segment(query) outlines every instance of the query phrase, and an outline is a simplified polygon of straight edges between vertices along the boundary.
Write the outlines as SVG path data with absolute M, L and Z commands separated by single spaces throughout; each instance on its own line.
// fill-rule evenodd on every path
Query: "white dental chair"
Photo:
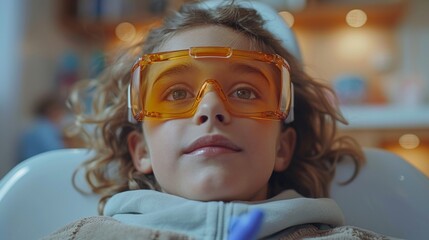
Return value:
M 90 157 L 91 153 L 83 149 L 64 149 L 44 153 L 31 158 L 23 162 L 10 171 L 0 182 L 0 239 L 36 239 L 46 235 L 60 228 L 66 224 L 86 216 L 97 215 L 97 206 L 99 197 L 95 195 L 83 195 L 74 189 L 71 182 L 73 171 L 84 161 Z M 331 194 L 343 210 L 346 220 L 346 224 L 360 227 L 390 236 L 408 239 L 423 239 L 429 235 L 429 179 L 405 161 L 397 156 L 385 151 L 376 149 L 365 149 L 368 161 L 356 179 L 350 184 L 343 186 L 333 183 Z M 352 164 L 346 160 L 338 168 L 335 181 L 340 181 L 349 177 L 353 170 Z M 87 187 L 82 174 L 78 176 L 78 186 Z
M 48 152 L 37 155 L 26 160 L 15 167 L 5 176 L 0 180 L 0 239 L 37 239 L 59 229 L 66 224 L 86 216 L 92 216 L 97 215 L 97 205 L 99 196 L 95 195 L 83 195 L 74 188 L 72 184 L 72 176 L 75 169 L 84 161 L 90 157 L 91 153 L 84 149 L 63 149 Z M 88 185 L 85 182 L 83 174 L 77 174 L 77 185 L 89 191 Z
M 379 149 L 374 149 L 366 148 L 365 153 L 367 158 L 367 162 L 361 170 L 356 179 L 347 185 L 343 185 L 337 184 L 351 176 L 353 169 L 352 161 L 344 161 L 338 166 L 335 178 L 331 186 L 331 197 L 336 201 L 343 211 L 347 225 L 356 226 L 393 237 L 405 239 L 426 239 L 429 235 L 429 178 L 422 173 L 403 159 L 393 153 Z M 429 158 L 421 161 L 429 160 Z

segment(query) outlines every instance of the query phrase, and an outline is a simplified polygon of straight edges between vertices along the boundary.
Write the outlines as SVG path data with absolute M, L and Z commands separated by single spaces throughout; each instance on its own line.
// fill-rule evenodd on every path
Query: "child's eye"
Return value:
M 166 99 L 170 101 L 174 101 L 181 100 L 192 97 L 191 93 L 184 89 L 175 89 L 169 92 L 171 93 L 168 94 Z
M 231 96 L 242 99 L 255 99 L 257 97 L 255 93 L 252 89 L 248 88 L 242 88 L 235 90 L 231 95 Z

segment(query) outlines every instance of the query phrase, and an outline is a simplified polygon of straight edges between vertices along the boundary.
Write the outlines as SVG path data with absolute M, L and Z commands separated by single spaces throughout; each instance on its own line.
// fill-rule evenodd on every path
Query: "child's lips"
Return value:
M 211 155 L 229 152 L 238 152 L 242 151 L 242 149 L 225 137 L 221 135 L 208 135 L 199 138 L 193 142 L 183 150 L 183 154 L 206 154 Z

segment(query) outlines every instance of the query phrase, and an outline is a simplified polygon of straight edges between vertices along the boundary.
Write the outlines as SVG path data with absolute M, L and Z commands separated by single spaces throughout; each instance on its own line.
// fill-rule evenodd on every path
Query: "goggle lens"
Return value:
M 237 116 L 264 119 L 286 119 L 292 104 L 292 90 L 287 63 L 277 55 L 218 47 L 199 47 L 178 51 L 150 54 L 143 56 L 134 66 L 132 70 L 132 80 L 130 86 L 130 105 L 134 118 L 139 121 L 146 117 L 165 119 L 180 118 L 186 118 L 194 115 L 199 104 L 206 93 L 213 91 L 217 93 L 230 113 Z

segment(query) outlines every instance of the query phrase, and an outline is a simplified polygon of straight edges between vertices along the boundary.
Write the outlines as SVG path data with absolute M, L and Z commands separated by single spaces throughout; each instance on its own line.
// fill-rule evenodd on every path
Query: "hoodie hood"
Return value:
M 316 199 L 304 198 L 292 190 L 286 191 L 268 200 L 256 202 L 224 202 L 218 201 L 204 202 L 191 200 L 168 194 L 151 190 L 136 190 L 116 194 L 106 203 L 104 215 L 112 217 L 124 223 L 149 228 L 186 234 L 197 239 L 227 239 L 229 226 L 233 218 L 246 213 L 255 208 L 264 211 L 264 217 L 258 238 L 264 238 L 291 227 L 303 224 L 316 223 L 339 226 L 345 222 L 341 211 L 337 204 L 331 199 L 323 198 Z

